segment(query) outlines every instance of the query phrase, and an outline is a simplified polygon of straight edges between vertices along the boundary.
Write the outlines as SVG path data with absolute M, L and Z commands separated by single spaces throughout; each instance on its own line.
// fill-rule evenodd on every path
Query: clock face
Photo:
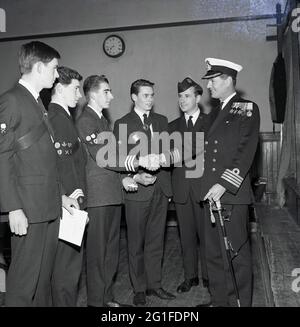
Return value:
M 122 55 L 124 53 L 125 49 L 125 44 L 122 38 L 116 35 L 110 35 L 104 40 L 103 45 L 103 49 L 106 55 L 110 56 L 111 57 L 118 57 Z

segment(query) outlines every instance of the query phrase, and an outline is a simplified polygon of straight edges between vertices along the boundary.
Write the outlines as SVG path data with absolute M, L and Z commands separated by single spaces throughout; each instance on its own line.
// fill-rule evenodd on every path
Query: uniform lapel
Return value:
M 153 132 L 158 132 L 160 131 L 159 126 L 159 121 L 155 119 L 155 116 L 153 114 L 152 109 L 149 114 L 150 120 L 151 118 L 152 128 Z
M 143 131 L 143 124 L 140 117 L 139 116 L 134 110 L 135 109 L 133 109 L 130 114 L 136 125 L 139 130 Z
M 70 116 L 62 106 L 56 103 L 50 103 L 48 107 L 48 110 L 53 110 L 54 115 L 57 112 L 61 113 L 64 116 L 69 120 L 73 121 L 72 116 Z
M 226 105 L 219 113 L 212 125 L 208 133 L 208 135 L 211 135 L 218 126 L 229 113 L 230 110 L 233 102 L 236 101 L 236 100 L 238 97 L 236 94 Z
M 195 131 L 200 131 L 202 129 L 203 121 L 203 115 L 200 113 L 202 112 L 200 112 L 198 117 L 195 123 L 194 127 Z
M 183 114 L 180 120 L 180 123 L 179 128 L 181 132 L 186 132 L 188 130 L 187 127 L 186 120 L 184 114 Z
M 27 89 L 22 85 L 18 83 L 16 84 L 16 88 L 20 90 L 23 94 L 25 96 L 32 102 L 34 109 L 35 107 L 35 112 L 38 116 L 39 119 L 43 118 L 43 114 L 40 107 L 39 106 L 36 100 L 33 95 L 32 95 L 28 89 Z
M 98 116 L 94 110 L 87 105 L 84 110 L 90 115 L 97 121 L 100 121 L 100 117 Z

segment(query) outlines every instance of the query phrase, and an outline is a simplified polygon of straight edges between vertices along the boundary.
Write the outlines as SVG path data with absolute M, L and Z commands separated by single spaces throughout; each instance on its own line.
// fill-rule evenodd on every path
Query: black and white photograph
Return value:
M 210 308 L 300 307 L 300 0 L 0 0 L 0 311 L 10 307 L 67 308 L 97 313 L 97 323 L 132 325 L 143 322 L 200 323 L 201 311 L 214 315 Z

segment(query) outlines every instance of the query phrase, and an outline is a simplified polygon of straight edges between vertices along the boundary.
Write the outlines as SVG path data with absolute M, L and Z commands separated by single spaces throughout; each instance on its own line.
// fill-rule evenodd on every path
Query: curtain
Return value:
M 277 189 L 277 197 L 279 206 L 282 207 L 285 203 L 285 189 L 283 181 L 284 178 L 291 177 L 296 178 L 296 139 L 295 112 L 296 108 L 294 96 L 294 88 L 295 86 L 293 81 L 294 71 L 295 67 L 293 63 L 292 48 L 292 43 L 293 31 L 289 27 L 285 34 L 283 42 L 283 55 L 285 62 L 286 67 L 287 87 L 287 96 L 285 118 L 282 131 L 282 141 L 281 154 L 280 158 L 279 167 Z

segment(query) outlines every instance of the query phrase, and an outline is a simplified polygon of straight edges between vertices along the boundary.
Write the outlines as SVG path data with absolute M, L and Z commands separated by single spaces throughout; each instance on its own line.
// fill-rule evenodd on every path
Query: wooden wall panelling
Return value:
M 265 193 L 266 197 L 264 200 L 271 204 L 275 200 L 276 196 L 276 191 L 278 172 L 279 167 L 280 151 L 280 132 L 264 132 L 260 133 L 259 144 L 257 154 L 256 154 L 254 166 L 256 170 L 255 176 L 261 179 L 265 179 L 267 184 Z

